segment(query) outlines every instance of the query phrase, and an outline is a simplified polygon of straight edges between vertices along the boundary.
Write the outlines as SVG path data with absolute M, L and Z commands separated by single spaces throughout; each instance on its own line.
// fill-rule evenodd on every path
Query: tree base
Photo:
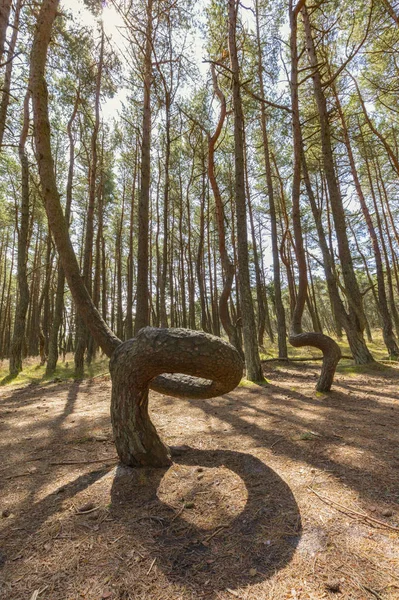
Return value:
M 111 416 L 117 452 L 123 464 L 134 467 L 165 467 L 171 463 L 170 449 L 162 442 L 149 416 L 148 409 L 148 394 L 150 388 L 170 396 L 198 399 L 206 399 L 227 393 L 237 386 L 242 377 L 243 365 L 237 350 L 230 344 L 214 336 L 200 332 L 183 329 L 160 329 L 147 327 L 140 330 L 136 337 L 123 343 L 115 350 L 110 362 L 112 385 Z
M 316 390 L 320 392 L 325 392 L 330 391 L 333 381 L 337 365 L 341 357 L 341 351 L 337 343 L 330 337 L 320 333 L 310 332 L 295 334 L 290 335 L 289 341 L 292 346 L 297 347 L 311 346 L 320 349 L 323 353 L 323 361 L 320 376 L 316 385 Z

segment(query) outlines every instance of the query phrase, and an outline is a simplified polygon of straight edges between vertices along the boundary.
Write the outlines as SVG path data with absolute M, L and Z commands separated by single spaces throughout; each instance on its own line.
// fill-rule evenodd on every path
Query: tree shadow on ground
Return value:
M 191 477 L 191 497 L 195 501 L 177 510 L 159 498 L 160 484 L 168 469 L 133 469 L 121 466 L 117 468 L 112 486 L 110 514 L 112 518 L 124 524 L 127 532 L 136 521 L 144 521 L 140 542 L 156 560 L 157 568 L 162 570 L 170 582 L 183 584 L 194 592 L 233 589 L 263 581 L 288 564 L 300 539 L 302 527 L 299 509 L 290 488 L 277 474 L 258 459 L 248 454 L 226 450 L 199 450 L 190 448 L 176 459 L 179 466 L 195 467 L 188 472 Z M 246 488 L 247 500 L 243 509 L 233 515 L 228 511 L 215 490 L 198 483 L 198 471 L 223 467 L 239 476 Z M 193 514 L 208 505 L 203 494 L 213 494 L 212 519 L 213 527 L 204 526 L 204 514 L 200 514 L 197 523 Z M 137 534 L 136 523 L 132 533 L 132 546 Z

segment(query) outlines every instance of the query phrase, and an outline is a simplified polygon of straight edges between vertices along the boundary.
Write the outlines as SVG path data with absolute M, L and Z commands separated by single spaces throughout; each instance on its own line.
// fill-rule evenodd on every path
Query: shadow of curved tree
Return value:
M 178 511 L 163 501 L 160 492 L 163 478 L 168 475 L 168 469 L 133 469 L 122 466 L 117 466 L 111 492 L 111 515 L 114 519 L 124 523 L 127 531 L 132 523 L 142 519 L 145 533 L 140 540 L 144 547 L 156 560 L 157 568 L 162 570 L 170 582 L 181 583 L 195 591 L 206 588 L 213 591 L 236 588 L 263 581 L 290 562 L 300 538 L 301 530 L 301 520 L 298 507 L 290 488 L 277 474 L 258 459 L 248 454 L 225 450 L 206 451 L 190 448 L 177 458 L 175 464 L 192 468 L 191 497 L 204 507 L 204 501 L 200 502 L 200 495 L 206 493 L 198 484 L 198 471 L 223 467 L 240 478 L 242 486 L 246 488 L 247 500 L 242 510 L 232 515 L 221 501 L 214 503 L 211 527 L 203 525 L 208 515 L 200 515 L 199 524 L 194 517 L 196 501 L 185 505 L 194 511 L 184 510 L 184 503 Z M 143 509 L 147 507 L 148 516 L 143 518 Z

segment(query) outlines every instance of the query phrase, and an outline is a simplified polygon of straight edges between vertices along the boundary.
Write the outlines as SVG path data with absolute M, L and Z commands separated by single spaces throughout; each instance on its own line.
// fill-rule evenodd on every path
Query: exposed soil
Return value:
M 272 362 L 265 375 L 272 381 L 268 386 L 241 387 L 223 397 L 205 401 L 178 400 L 152 393 L 151 406 L 153 420 L 168 445 L 186 445 L 169 470 L 134 470 L 118 466 L 109 419 L 110 382 L 106 377 L 77 382 L 0 389 L 0 477 L 0 600 L 133 600 L 245 599 L 250 600 L 311 599 L 394 600 L 399 598 L 399 432 L 398 396 L 399 371 L 393 368 L 368 373 L 338 375 L 332 392 L 324 396 L 313 391 L 320 366 L 292 364 L 277 367 Z

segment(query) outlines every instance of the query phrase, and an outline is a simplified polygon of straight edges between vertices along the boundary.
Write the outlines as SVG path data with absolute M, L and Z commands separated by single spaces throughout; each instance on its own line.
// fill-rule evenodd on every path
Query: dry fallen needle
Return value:
M 317 496 L 320 500 L 326 504 L 335 508 L 340 512 L 352 518 L 357 518 L 355 519 L 369 521 L 368 525 L 369 524 L 375 524 L 385 528 L 387 528 L 396 532 L 399 533 L 399 527 L 396 527 L 385 522 L 371 517 L 365 513 L 360 512 L 352 509 L 341 504 L 329 498 L 324 497 L 317 492 L 313 488 L 309 487 L 307 489 Z

